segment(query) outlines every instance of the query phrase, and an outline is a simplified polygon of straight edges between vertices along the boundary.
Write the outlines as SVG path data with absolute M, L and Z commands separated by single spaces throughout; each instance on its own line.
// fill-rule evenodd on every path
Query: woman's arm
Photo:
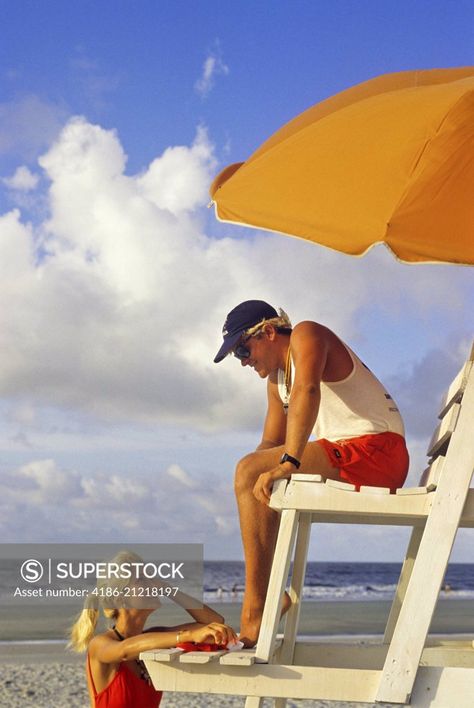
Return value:
M 178 642 L 206 642 L 224 645 L 237 639 L 235 632 L 225 624 L 215 622 L 205 625 L 184 625 L 180 627 L 158 632 L 149 631 L 120 641 L 114 638 L 108 633 L 101 634 L 93 638 L 89 645 L 89 655 L 103 664 L 116 663 L 137 659 L 140 653 L 149 650 L 175 647 Z

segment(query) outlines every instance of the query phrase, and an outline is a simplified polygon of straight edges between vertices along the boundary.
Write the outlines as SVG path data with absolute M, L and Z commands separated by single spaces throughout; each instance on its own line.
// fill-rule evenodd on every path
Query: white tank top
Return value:
M 365 435 L 386 432 L 393 432 L 404 436 L 404 425 L 396 403 L 375 376 L 348 347 L 344 344 L 353 362 L 353 370 L 345 379 L 335 382 L 321 382 L 321 399 L 319 411 L 313 433 L 317 439 L 323 438 L 334 441 Z M 284 371 L 278 370 L 278 391 L 286 410 L 290 399 L 284 381 Z M 294 375 L 294 365 L 292 365 L 292 384 Z

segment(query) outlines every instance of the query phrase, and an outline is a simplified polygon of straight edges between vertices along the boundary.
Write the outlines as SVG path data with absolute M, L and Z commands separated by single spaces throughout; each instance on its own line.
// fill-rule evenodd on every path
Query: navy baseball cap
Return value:
M 214 359 L 214 363 L 217 363 L 224 359 L 229 352 L 236 346 L 243 333 L 263 320 L 278 317 L 278 313 L 272 306 L 265 302 L 260 300 L 249 300 L 241 303 L 232 310 L 228 314 L 223 327 L 223 343 Z

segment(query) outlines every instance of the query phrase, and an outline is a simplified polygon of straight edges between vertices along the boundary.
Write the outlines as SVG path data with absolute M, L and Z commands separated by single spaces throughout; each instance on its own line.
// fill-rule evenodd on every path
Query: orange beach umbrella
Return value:
M 311 107 L 278 130 L 246 162 L 229 165 L 215 179 L 210 189 L 218 219 L 300 237 L 352 255 L 362 255 L 376 243 L 385 243 L 400 260 L 407 262 L 445 262 L 474 264 L 474 67 L 410 71 L 384 75 L 355 86 Z

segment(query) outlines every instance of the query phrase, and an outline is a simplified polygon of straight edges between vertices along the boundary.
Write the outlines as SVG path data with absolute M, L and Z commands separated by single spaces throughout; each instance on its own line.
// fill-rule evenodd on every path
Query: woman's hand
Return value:
M 184 633 L 188 634 L 189 631 L 190 641 L 197 643 L 210 643 L 222 645 L 226 645 L 230 642 L 238 641 L 237 635 L 230 626 L 220 623 L 215 622 L 207 625 L 189 630 Z

